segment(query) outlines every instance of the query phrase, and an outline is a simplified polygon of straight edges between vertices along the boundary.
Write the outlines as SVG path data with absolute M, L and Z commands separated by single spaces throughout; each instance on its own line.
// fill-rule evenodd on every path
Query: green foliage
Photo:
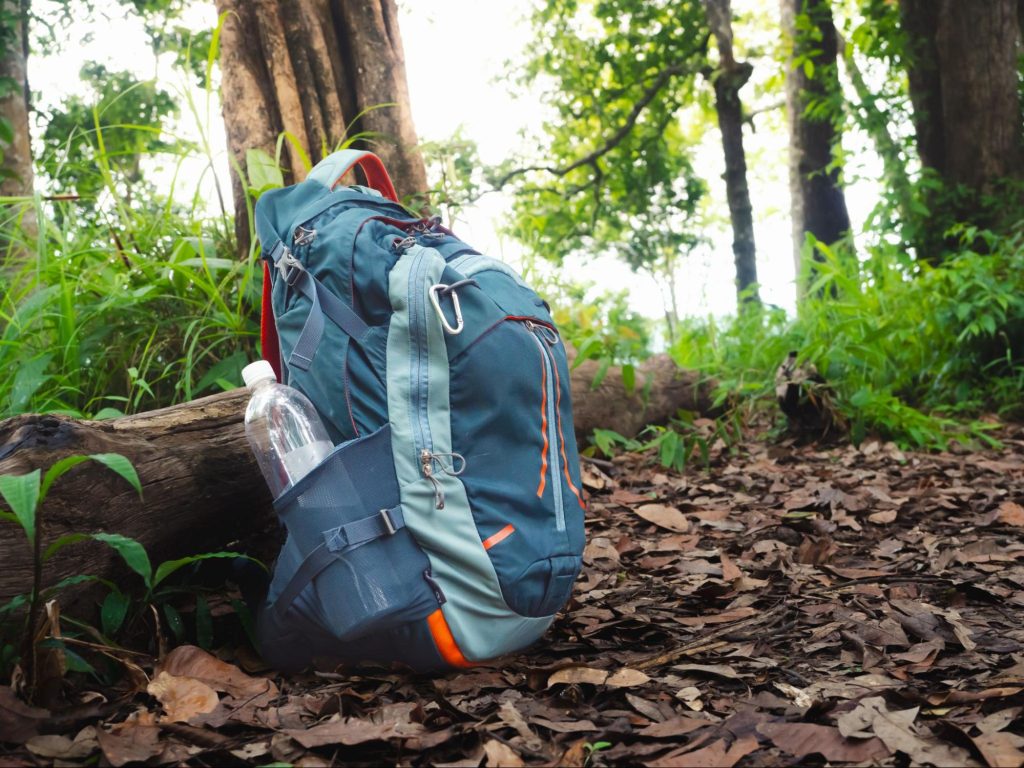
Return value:
M 16 523 L 21 527 L 32 550 L 35 564 L 30 592 L 16 597 L 0 608 L 0 676 L 18 661 L 17 641 L 27 650 L 33 637 L 41 602 L 59 594 L 65 587 L 97 579 L 88 575 L 79 575 L 65 579 L 47 590 L 42 589 L 43 566 L 66 547 L 85 541 L 99 542 L 111 548 L 140 579 L 144 588 L 139 597 L 132 597 L 119 584 L 103 581 L 109 591 L 100 605 L 100 625 L 103 639 L 110 644 L 123 628 L 139 621 L 146 613 L 150 605 L 162 606 L 166 616 L 173 617 L 177 613 L 170 601 L 188 589 L 172 583 L 171 576 L 185 568 L 216 559 L 243 558 L 265 566 L 245 555 L 235 552 L 202 553 L 164 562 L 154 569 L 144 547 L 134 539 L 115 533 L 74 533 L 58 537 L 43 548 L 39 536 L 37 521 L 38 510 L 55 482 L 73 468 L 86 461 L 98 462 L 117 474 L 142 496 L 142 487 L 135 469 L 127 458 L 119 454 L 71 455 L 56 462 L 44 474 L 39 468 L 23 475 L 0 475 L 0 493 L 9 510 L 0 509 L 0 519 Z M 196 633 L 204 647 L 210 647 L 212 622 L 206 599 L 196 594 Z M 177 623 L 168 623 L 177 636 L 182 627 L 179 614 Z M 78 657 L 81 671 L 93 671 L 87 662 Z M 18 623 L 16 616 L 25 611 L 24 621 Z
M 634 269 L 644 267 L 656 272 L 673 267 L 696 238 L 695 214 L 705 186 L 694 174 L 679 116 L 683 106 L 693 101 L 696 78 L 706 63 L 707 33 L 703 8 L 699 2 L 644 2 L 613 0 L 583 4 L 570 0 L 557 0 L 539 5 L 531 18 L 535 34 L 521 80 L 542 83 L 553 117 L 538 128 L 544 133 L 545 156 L 524 169 L 522 160 L 514 159 L 494 175 L 500 183 L 515 179 L 514 230 L 533 252 L 558 261 L 571 253 L 624 255 Z
M 111 72 L 105 66 L 93 63 L 84 66 L 79 76 L 93 90 L 93 99 L 71 97 L 49 115 L 41 138 L 45 149 L 41 165 L 57 191 L 77 195 L 83 199 L 79 206 L 92 211 L 99 203 L 101 194 L 108 191 L 127 204 L 137 197 L 152 198 L 156 192 L 143 173 L 143 160 L 150 155 L 188 152 L 194 149 L 187 143 L 166 139 L 163 132 L 164 123 L 178 111 L 174 98 L 151 82 L 141 82 L 128 72 Z
M 737 395 L 764 400 L 774 397 L 774 372 L 790 349 L 800 350 L 801 359 L 812 363 L 836 391 L 839 407 L 850 422 L 855 442 L 871 432 L 909 447 L 944 448 L 950 440 L 986 439 L 988 426 L 974 417 L 991 411 L 1003 417 L 1019 417 L 1024 365 L 1019 353 L 1024 347 L 1024 236 L 1019 232 L 1005 238 L 969 227 L 960 230 L 961 251 L 937 267 L 917 263 L 910 270 L 892 247 L 875 249 L 870 258 L 862 262 L 815 242 L 820 261 L 815 261 L 816 281 L 794 320 L 777 311 L 752 312 L 724 323 L 691 323 L 673 349 L 674 358 L 685 367 L 697 367 L 720 380 L 719 399 Z M 981 251 L 970 246 L 983 243 Z

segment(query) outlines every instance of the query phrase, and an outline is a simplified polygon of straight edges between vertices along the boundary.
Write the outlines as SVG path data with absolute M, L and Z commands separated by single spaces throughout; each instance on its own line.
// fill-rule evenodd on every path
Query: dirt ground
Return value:
M 185 644 L 161 659 L 123 654 L 119 659 L 135 684 L 114 691 L 83 678 L 73 692 L 74 708 L 55 712 L 25 706 L 5 687 L 0 696 L 0 765 L 234 764 L 504 766 L 535 765 L 761 766 L 814 765 L 1023 765 L 1024 752 L 1024 428 L 1004 429 L 1002 451 L 915 454 L 875 441 L 824 449 L 773 442 L 712 451 L 710 466 L 677 474 L 663 470 L 651 456 L 625 455 L 612 462 L 585 460 L 584 475 L 590 506 L 585 564 L 572 601 L 541 642 L 524 653 L 478 669 L 431 679 L 373 667 L 285 678 L 266 670 L 243 644 L 206 651 Z

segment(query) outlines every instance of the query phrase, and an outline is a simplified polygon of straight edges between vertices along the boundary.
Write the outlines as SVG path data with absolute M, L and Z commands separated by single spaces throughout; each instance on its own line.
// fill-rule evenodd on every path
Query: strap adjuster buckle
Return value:
M 278 261 L 276 265 L 281 277 L 289 287 L 294 287 L 295 284 L 306 271 L 305 267 L 291 252 L 286 250 L 284 254 Z
M 379 513 L 384 523 L 386 531 L 388 536 L 394 535 L 398 530 L 392 521 L 389 510 L 385 509 L 381 509 Z

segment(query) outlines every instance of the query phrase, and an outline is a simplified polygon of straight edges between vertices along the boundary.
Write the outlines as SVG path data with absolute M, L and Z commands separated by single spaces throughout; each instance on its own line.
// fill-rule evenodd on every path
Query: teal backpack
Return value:
M 257 638 L 264 660 L 285 672 L 304 668 L 320 658 L 343 662 L 399 662 L 421 672 L 471 666 L 523 648 L 538 640 L 570 597 L 584 545 L 584 512 L 565 351 L 546 304 L 506 264 L 476 252 L 433 219 L 414 217 L 400 204 L 382 162 L 372 153 L 346 150 L 327 157 L 300 184 L 264 193 L 256 206 L 257 231 L 264 259 L 263 352 L 282 380 L 304 392 L 316 406 L 336 446 L 325 461 L 274 501 L 287 533 L 267 595 L 257 614 Z M 367 186 L 339 186 L 339 180 L 358 165 Z

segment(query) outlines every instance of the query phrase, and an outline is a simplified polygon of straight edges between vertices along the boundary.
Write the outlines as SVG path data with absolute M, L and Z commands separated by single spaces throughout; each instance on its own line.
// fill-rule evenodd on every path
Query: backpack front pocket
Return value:
M 369 436 L 340 445 L 321 464 L 275 501 L 276 509 L 289 534 L 290 551 L 299 555 L 278 562 L 265 609 L 271 620 L 263 622 L 272 635 L 275 626 L 284 632 L 292 619 L 316 623 L 342 642 L 424 618 L 444 600 L 432 579 L 429 562 L 405 525 L 391 451 L 390 427 L 386 426 Z M 260 642 L 273 642 L 272 636 Z
M 551 349 L 560 343 L 553 328 L 539 320 L 522 317 L 507 317 L 452 361 L 450 391 L 452 419 L 453 450 L 465 458 L 465 470 L 459 475 L 469 500 L 482 545 L 491 559 L 507 606 L 522 616 L 535 617 L 553 615 L 567 600 L 580 565 L 583 531 L 583 503 L 579 493 L 578 466 L 569 465 L 568 456 L 576 456 L 569 401 L 567 372 Z M 481 391 L 480 382 L 487 382 L 487 392 Z

